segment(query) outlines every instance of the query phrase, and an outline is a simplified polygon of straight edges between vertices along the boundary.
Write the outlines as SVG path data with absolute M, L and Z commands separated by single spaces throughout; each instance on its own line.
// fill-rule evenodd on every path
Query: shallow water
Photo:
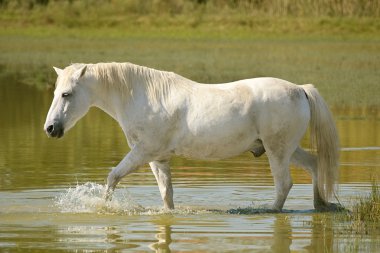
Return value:
M 380 234 L 364 235 L 355 235 L 343 229 L 346 224 L 338 223 L 331 214 L 317 214 L 312 209 L 312 193 L 310 176 L 301 169 L 292 168 L 292 176 L 295 184 L 290 193 L 282 214 L 276 214 L 261 212 L 274 201 L 274 187 L 266 157 L 254 158 L 248 153 L 229 160 L 209 162 L 188 160 L 183 158 L 174 158 L 172 172 L 174 186 L 176 211 L 166 212 L 161 209 L 161 201 L 154 177 L 146 166 L 121 181 L 110 204 L 102 200 L 105 180 L 110 168 L 116 165 L 128 151 L 126 142 L 116 122 L 95 108 L 61 140 L 48 139 L 42 129 L 46 114 L 52 98 L 52 91 L 42 91 L 7 80 L 1 80 L 0 87 L 0 252 L 27 251 L 43 252 L 60 251 L 100 251 L 143 252 L 147 251 L 172 252 L 313 252 L 330 251 L 375 252 L 380 246 Z M 380 118 L 378 109 L 365 109 L 335 108 L 334 112 L 341 137 L 342 151 L 339 196 L 342 203 L 349 206 L 356 197 L 369 193 L 371 180 L 380 176 Z M 240 207 L 249 214 L 230 214 Z

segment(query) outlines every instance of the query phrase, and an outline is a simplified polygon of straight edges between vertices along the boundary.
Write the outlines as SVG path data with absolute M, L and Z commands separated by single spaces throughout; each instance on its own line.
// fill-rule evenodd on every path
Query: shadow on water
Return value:
M 307 214 L 320 213 L 314 209 L 302 210 L 292 210 L 284 209 L 280 212 L 269 208 L 261 208 L 247 207 L 243 208 L 239 207 L 240 208 L 226 210 L 228 214 L 246 215 L 265 214 L 276 214 L 280 213 L 293 214 Z
M 269 208 L 261 207 L 256 207 L 258 208 L 252 207 L 239 207 L 235 209 L 230 209 L 226 211 L 229 214 L 245 215 L 266 214 L 275 214 L 279 213 L 288 214 L 306 214 L 327 213 L 347 213 L 351 212 L 351 211 L 340 204 L 336 204 L 336 209 L 332 210 L 319 210 L 313 209 L 299 210 L 295 210 L 283 209 L 280 211 L 274 210 Z M 213 210 L 216 211 L 218 210 Z

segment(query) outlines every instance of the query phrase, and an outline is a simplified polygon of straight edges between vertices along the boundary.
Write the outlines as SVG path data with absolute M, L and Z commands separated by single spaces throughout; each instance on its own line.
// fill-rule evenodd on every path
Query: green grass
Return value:
M 327 244 L 331 246 L 330 250 L 324 248 L 324 252 L 335 252 L 336 250 L 330 251 L 337 248 L 332 246 L 340 243 L 342 248 L 338 248 L 343 252 L 377 252 L 375 247 L 379 247 L 377 241 L 380 229 L 380 190 L 378 184 L 373 181 L 372 184 L 372 190 L 367 196 L 360 196 L 354 200 L 352 205 L 347 209 L 343 211 L 334 213 L 328 212 L 316 213 L 312 215 L 312 219 L 303 221 L 303 227 L 312 227 L 312 231 L 316 231 L 316 238 L 323 238 Z
M 307 0 L 299 0 L 294 8 L 284 6 L 278 1 L 272 6 L 268 6 L 268 1 L 242 1 L 237 4 L 232 1 L 208 1 L 204 4 L 197 3 L 202 1 L 112 1 L 86 0 L 88 1 L 49 1 L 48 5 L 35 4 L 42 1 L 22 1 L 18 5 L 12 1 L 0 8 L 0 57 L 0 75 L 7 78 L 11 76 L 25 83 L 38 87 L 51 87 L 55 81 L 55 76 L 52 66 L 64 67 L 74 62 L 89 62 L 126 61 L 155 68 L 172 71 L 197 81 L 209 83 L 226 82 L 246 78 L 265 76 L 271 76 L 285 79 L 300 84 L 313 82 L 330 104 L 341 106 L 379 106 L 380 102 L 377 96 L 380 79 L 380 20 L 378 16 L 378 7 L 374 6 L 372 12 L 365 8 L 362 14 L 345 11 L 337 15 L 338 6 L 330 6 L 327 0 L 316 12 L 315 6 L 301 11 L 301 6 Z M 351 0 L 350 4 L 357 4 L 361 1 Z
M 378 17 L 380 14 L 380 3 L 375 0 L 342 0 L 338 1 L 324 0 L 315 1 L 309 0 L 294 0 L 290 1 L 276 0 L 169 0 L 114 0 L 110 1 L 96 0 L 84 0 L 80 1 L 70 0 L 25 0 L 21 1 L 9 0 L 0 0 L 0 8 L 13 13 L 20 13 L 31 12 L 35 15 L 27 18 L 32 18 L 36 16 L 42 17 L 46 17 L 45 22 L 50 22 L 66 20 L 73 18 L 77 18 L 93 19 L 100 16 L 105 17 L 105 19 L 117 22 L 126 15 L 149 16 L 165 15 L 176 16 L 195 14 L 204 14 L 208 16 L 212 14 L 228 16 L 236 14 L 243 15 L 274 17 L 319 17 L 323 16 L 336 17 Z M 69 15 L 64 17 L 62 11 Z M 110 19 L 110 14 L 114 17 Z
M 380 78 L 380 44 L 377 40 L 343 39 L 331 37 L 319 37 L 307 38 L 307 36 L 293 37 L 288 36 L 256 35 L 250 36 L 248 32 L 237 32 L 228 30 L 222 34 L 212 34 L 199 30 L 191 31 L 186 35 L 184 29 L 178 34 L 169 29 L 161 33 L 156 30 L 151 33 L 145 30 L 134 32 L 115 29 L 58 29 L 54 27 L 35 27 L 27 29 L 17 28 L 0 31 L 0 75 L 12 75 L 28 84 L 39 87 L 53 86 L 56 76 L 51 66 L 63 67 L 75 62 L 127 61 L 160 69 L 173 71 L 199 82 L 212 83 L 224 82 L 253 77 L 270 76 L 282 78 L 299 84 L 312 83 L 317 87 L 330 104 L 353 106 L 378 106 L 380 102 L 377 96 Z M 227 33 L 235 33 L 230 38 Z
M 380 190 L 378 185 L 373 182 L 372 185 L 372 189 L 371 193 L 367 196 L 362 197 L 358 199 L 356 203 L 353 205 L 352 212 L 347 214 L 344 219 L 351 222 L 350 229 L 357 233 L 364 234 L 368 234 L 374 231 L 380 231 Z

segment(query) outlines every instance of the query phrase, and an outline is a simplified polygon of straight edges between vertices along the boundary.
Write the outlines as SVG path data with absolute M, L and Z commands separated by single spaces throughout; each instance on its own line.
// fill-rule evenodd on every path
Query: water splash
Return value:
M 74 188 L 70 188 L 55 198 L 54 204 L 61 212 L 70 213 L 126 213 L 130 214 L 142 212 L 145 209 L 134 202 L 128 191 L 115 191 L 112 200 L 106 201 L 104 197 L 106 190 L 106 186 L 91 182 L 88 182 L 82 185 L 78 185 Z
M 167 210 L 160 207 L 147 207 L 145 208 L 135 202 L 130 194 L 126 189 L 120 188 L 113 193 L 112 200 L 105 200 L 106 186 L 91 182 L 87 182 L 87 183 L 68 189 L 54 199 L 54 204 L 62 213 L 91 213 L 112 214 L 135 215 L 152 215 L 171 214 L 190 215 L 194 214 L 215 213 L 215 210 L 206 210 L 202 208 L 196 208 L 185 206 L 176 206 L 176 210 Z

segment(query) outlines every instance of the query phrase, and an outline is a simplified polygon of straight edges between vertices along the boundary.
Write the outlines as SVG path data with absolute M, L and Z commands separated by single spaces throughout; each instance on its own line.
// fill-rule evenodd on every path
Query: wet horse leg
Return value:
M 318 210 L 325 211 L 332 211 L 337 210 L 342 208 L 334 203 L 330 203 L 324 200 L 320 195 L 318 188 L 318 180 L 317 157 L 314 155 L 309 153 L 302 149 L 303 148 L 298 147 L 291 157 L 291 163 L 292 163 L 305 169 L 309 173 L 310 173 L 312 177 L 314 201 L 314 208 Z
M 168 161 L 156 161 L 148 163 L 150 166 L 154 175 L 155 175 L 161 195 L 162 199 L 164 203 L 164 208 L 169 209 L 174 209 L 173 195 L 173 191 L 171 179 L 171 175 L 169 163 Z
M 148 161 L 149 161 L 150 157 L 146 155 L 142 148 L 136 145 L 123 159 L 109 174 L 107 180 L 107 189 L 105 198 L 108 200 L 111 199 L 112 194 L 116 186 L 123 177 L 131 173 L 137 169 Z
M 268 156 L 271 170 L 274 180 L 275 187 L 276 191 L 276 196 L 275 201 L 272 207 L 274 211 L 281 211 L 287 198 L 289 192 L 293 185 L 291 176 L 290 171 L 290 158 L 297 146 L 298 139 L 293 138 L 291 141 L 291 136 L 284 134 L 276 134 L 278 135 L 271 136 L 263 141 L 264 146 Z
M 276 198 L 274 203 L 272 207 L 273 210 L 277 211 L 281 211 L 285 202 L 289 192 L 293 185 L 292 180 L 290 173 L 289 166 L 289 162 L 285 159 L 281 159 L 278 157 L 271 155 L 270 156 L 269 161 L 272 174 L 273 175 L 276 192 Z

